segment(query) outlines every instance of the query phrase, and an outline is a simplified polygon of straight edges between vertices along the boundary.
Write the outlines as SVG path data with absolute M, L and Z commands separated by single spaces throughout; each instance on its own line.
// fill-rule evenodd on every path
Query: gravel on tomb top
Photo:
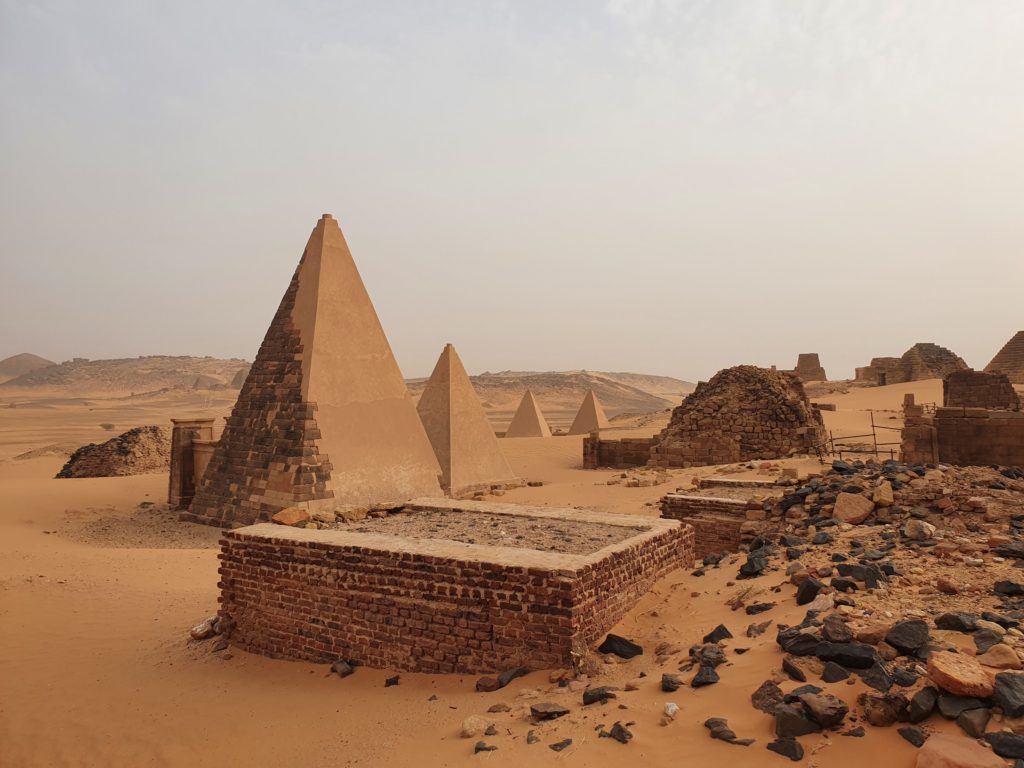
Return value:
M 334 527 L 352 532 L 381 534 L 420 539 L 438 539 L 473 544 L 529 549 L 567 554 L 590 554 L 610 545 L 619 543 L 647 529 L 640 525 L 631 527 L 567 520 L 463 511 L 432 510 L 393 513 L 384 518 L 369 519 L 352 524 L 339 524 Z

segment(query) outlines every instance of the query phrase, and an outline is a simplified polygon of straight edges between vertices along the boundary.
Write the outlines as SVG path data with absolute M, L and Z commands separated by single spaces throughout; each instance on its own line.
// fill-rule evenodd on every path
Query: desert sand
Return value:
M 73 446 L 111 436 L 99 423 L 129 426 L 167 423 L 172 416 L 221 416 L 230 408 L 233 394 L 182 393 L 144 398 L 84 396 L 37 391 L 4 394 L 0 412 L 0 764 L 6 766 L 214 766 L 461 765 L 478 761 L 493 765 L 716 765 L 732 760 L 750 766 L 783 764 L 762 746 L 771 740 L 771 718 L 750 707 L 750 694 L 779 667 L 773 632 L 751 641 L 741 635 L 750 618 L 726 607 L 734 566 L 713 570 L 700 580 L 681 570 L 662 580 L 613 630 L 642 644 L 648 653 L 622 664 L 604 665 L 593 683 L 618 686 L 646 671 L 647 683 L 607 704 L 580 708 L 577 694 L 550 684 L 547 671 L 533 673 L 494 693 L 475 693 L 473 676 L 401 674 L 399 686 L 384 688 L 389 671 L 363 668 L 341 680 L 324 665 L 275 661 L 234 650 L 222 655 L 188 639 L 188 629 L 217 610 L 217 529 L 181 523 L 161 507 L 167 492 L 166 474 L 96 479 L 52 480 L 67 454 L 46 451 L 47 446 Z M 668 485 L 638 488 L 607 484 L 618 472 L 580 470 L 581 436 L 501 440 L 514 472 L 545 485 L 509 490 L 502 501 L 588 507 L 601 511 L 655 516 L 658 497 L 693 477 L 717 472 L 715 467 L 670 471 Z M 656 684 L 661 672 L 651 651 L 662 640 L 688 647 L 719 623 L 725 623 L 749 653 L 731 656 L 719 685 L 665 695 Z M 941 381 L 923 381 L 815 398 L 838 406 L 824 418 L 835 436 L 863 433 L 874 408 L 876 421 L 899 426 L 898 409 L 906 391 L 927 403 L 941 398 Z M 873 729 L 867 738 L 805 736 L 806 763 L 821 766 L 913 766 L 916 751 L 891 729 Z M 496 751 L 473 755 L 474 739 L 460 738 L 460 723 L 471 714 L 487 715 L 497 724 Z M 568 717 L 536 726 L 525 723 L 515 706 L 538 698 L 573 704 Z M 710 716 L 726 717 L 737 734 L 759 740 L 748 749 L 710 739 L 701 723 Z M 596 726 L 633 721 L 634 740 L 627 746 L 597 736 Z M 777 622 L 798 622 L 804 610 L 786 599 L 768 616 Z M 640 428 L 610 430 L 610 436 L 651 435 L 664 424 L 657 418 Z M 659 724 L 667 700 L 681 707 L 674 723 Z M 747 582 L 771 587 L 783 581 L 776 573 Z M 566 737 L 574 744 L 558 754 L 546 746 Z M 514 705 L 511 713 L 486 714 L 495 703 Z M 538 745 L 525 743 L 528 728 L 541 737 Z M 850 702 L 863 686 L 859 681 L 846 697 Z

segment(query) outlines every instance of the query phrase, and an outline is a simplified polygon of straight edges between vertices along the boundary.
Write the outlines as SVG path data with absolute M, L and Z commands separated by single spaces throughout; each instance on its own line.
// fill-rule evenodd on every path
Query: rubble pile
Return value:
M 799 377 L 793 373 L 748 366 L 736 366 L 719 372 L 707 382 L 702 382 L 673 412 L 668 426 L 661 432 L 651 450 L 650 467 L 692 467 L 755 460 L 768 460 L 810 453 L 825 442 L 825 432 L 821 414 L 808 400 Z
M 169 470 L 171 437 L 168 429 L 157 426 L 145 426 L 132 429 L 101 444 L 88 444 L 76 450 L 56 476 L 58 478 L 78 478 L 123 476 L 165 471 Z

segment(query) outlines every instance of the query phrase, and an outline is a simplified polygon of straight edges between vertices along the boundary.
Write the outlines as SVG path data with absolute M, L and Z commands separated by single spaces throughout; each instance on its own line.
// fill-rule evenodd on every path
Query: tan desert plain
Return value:
M 532 665 L 501 687 L 480 680 L 507 671 L 508 657 L 488 671 L 417 672 L 413 656 L 394 657 L 395 666 L 275 658 L 238 646 L 226 620 L 215 635 L 206 620 L 218 612 L 219 553 L 225 529 L 244 535 L 247 525 L 299 509 L 298 525 L 276 527 L 286 543 L 354 535 L 372 521 L 351 502 L 383 496 L 391 501 L 461 490 L 467 501 L 568 509 L 586 521 L 593 512 L 627 517 L 638 526 L 659 517 L 664 496 L 728 497 L 761 523 L 774 501 L 829 473 L 836 457 L 807 450 L 787 456 L 695 467 L 583 469 L 584 440 L 643 441 L 661 434 L 685 394 L 663 397 L 666 381 L 634 375 L 628 388 L 610 374 L 525 376 L 473 382 L 488 392 L 486 405 L 475 395 L 454 346 L 443 349 L 431 382 L 400 386 L 397 367 L 336 223 L 326 216 L 317 226 L 255 363 L 179 357 L 165 373 L 186 383 L 141 390 L 167 360 L 101 361 L 54 366 L 22 357 L 0 389 L 0 766 L 387 766 L 538 765 L 775 766 L 795 762 L 817 766 L 1008 766 L 978 735 L 1017 730 L 1011 702 L 993 692 L 992 681 L 1020 667 L 1017 622 L 993 603 L 992 579 L 1015 583 L 1012 561 L 991 549 L 1010 542 L 1005 504 L 1019 504 L 1019 478 L 977 487 L 986 515 L 924 513 L 909 518 L 929 539 L 919 549 L 880 491 L 867 492 L 872 519 L 840 516 L 818 531 L 834 534 L 834 546 L 807 545 L 814 532 L 794 513 L 779 516 L 768 564 L 741 580 L 749 540 L 706 561 L 694 552 L 645 586 L 583 652 L 556 666 Z M 163 426 L 182 418 L 217 418 L 214 458 L 197 482 L 193 511 L 213 525 L 185 522 L 168 506 L 168 469 L 111 477 L 55 478 L 75 448 L 145 425 Z M 943 404 L 943 380 L 928 378 L 878 386 L 819 381 L 806 385 L 828 434 L 861 437 L 845 446 L 898 442 L 907 404 Z M 934 654 L 947 647 L 982 671 L 971 712 L 985 711 L 983 724 L 933 714 L 912 727 L 906 709 L 932 675 L 947 706 L 964 708 L 965 693 L 922 656 L 906 659 L 896 635 L 944 612 L 996 612 L 971 627 L 990 636 L 985 651 L 971 635 L 931 628 Z M 877 661 L 876 677 L 853 657 L 830 667 L 812 654 L 780 651 L 776 631 L 808 620 L 808 637 L 856 635 Z M 418 525 L 419 540 L 442 540 L 443 552 L 475 547 L 481 530 L 451 522 Z M 930 498 L 948 513 L 943 494 L 959 501 L 959 470 L 943 466 L 896 484 L 909 490 L 947 487 Z M 832 565 L 879 561 L 905 553 L 883 584 L 841 582 Z M 545 562 L 544 546 L 579 546 L 576 534 L 535 531 L 509 562 Z M 261 620 L 233 630 L 246 646 L 310 629 L 277 623 L 270 606 Z M 428 640 L 398 613 L 365 625 L 374 637 Z M 609 631 L 643 648 L 638 656 L 598 650 Z M 629 403 L 645 395 L 662 407 L 630 413 Z M 593 422 L 599 434 L 569 434 L 571 422 Z M 504 622 L 468 637 L 501 638 Z M 140 457 L 129 450 L 110 459 L 128 466 Z M 320 565 L 314 562 L 277 584 L 289 584 Z M 788 560 L 778 535 L 796 534 Z M 781 378 L 803 391 L 796 374 L 760 373 Z M 411 513 L 385 515 L 398 530 Z M 770 403 L 740 403 L 755 416 Z M 331 500 L 348 494 L 345 518 Z M 716 534 L 699 524 L 698 546 Z M 842 495 L 863 497 L 853 478 Z M 614 595 L 597 593 L 594 612 Z M 713 668 L 713 685 L 694 681 Z M 903 708 L 885 723 L 886 706 Z M 1009 655 L 994 662 L 992 645 Z

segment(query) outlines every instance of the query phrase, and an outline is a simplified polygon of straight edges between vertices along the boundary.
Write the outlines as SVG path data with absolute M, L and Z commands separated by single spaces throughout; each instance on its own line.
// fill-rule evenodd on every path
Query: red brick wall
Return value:
M 684 525 L 657 532 L 634 544 L 630 539 L 606 557 L 578 568 L 529 568 L 368 546 L 343 545 L 290 535 L 291 528 L 268 536 L 265 529 L 245 528 L 227 532 L 221 542 L 221 613 L 230 620 L 232 643 L 245 650 L 277 658 L 316 661 L 350 658 L 374 667 L 423 672 L 493 672 L 516 664 L 539 669 L 570 665 L 574 656 L 597 641 L 656 580 L 679 566 L 693 563 L 693 531 Z
M 669 494 L 661 499 L 662 518 L 680 520 L 694 529 L 694 556 L 699 559 L 712 552 L 722 553 L 738 551 L 745 539 L 743 526 L 746 521 L 747 501 L 675 494 Z

